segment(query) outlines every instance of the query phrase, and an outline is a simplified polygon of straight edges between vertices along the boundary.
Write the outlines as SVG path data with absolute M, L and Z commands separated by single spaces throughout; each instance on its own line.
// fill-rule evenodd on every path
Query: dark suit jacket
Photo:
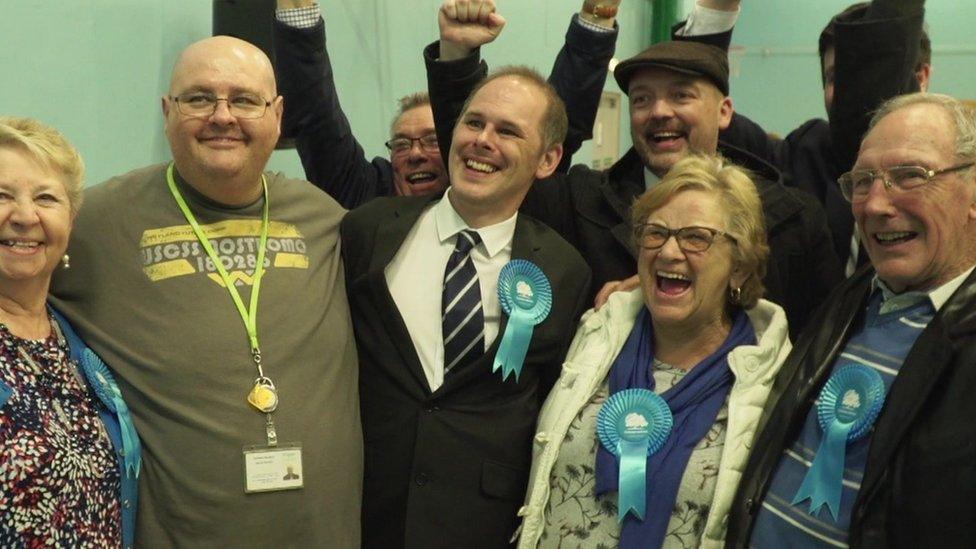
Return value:
M 581 312 L 588 303 L 589 267 L 572 247 L 544 225 L 522 214 L 517 220 L 512 247 L 512 259 L 527 259 L 539 266 L 551 281 L 555 299 L 549 316 L 535 328 L 520 380 L 504 380 L 490 369 L 508 320 L 503 313 L 498 337 L 483 357 L 446 377 L 444 384 L 432 394 L 402 317 L 410 312 L 397 310 L 383 273 L 422 212 L 436 198 L 426 197 L 377 198 L 347 215 L 341 227 L 348 293 L 359 350 L 361 402 L 365 442 L 365 478 L 363 502 L 363 547 L 473 548 L 506 546 L 517 525 L 517 513 L 526 489 L 536 419 L 540 406 L 558 373 Z

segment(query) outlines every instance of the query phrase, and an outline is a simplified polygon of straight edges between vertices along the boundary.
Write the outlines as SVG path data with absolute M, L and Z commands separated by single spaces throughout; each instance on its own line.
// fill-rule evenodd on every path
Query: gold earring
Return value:
M 70 258 L 68 254 L 64 254 L 62 258 L 61 257 L 62 266 L 65 270 L 70 268 Z
M 741 300 L 741 287 L 730 288 L 730 300 L 732 304 L 739 304 Z

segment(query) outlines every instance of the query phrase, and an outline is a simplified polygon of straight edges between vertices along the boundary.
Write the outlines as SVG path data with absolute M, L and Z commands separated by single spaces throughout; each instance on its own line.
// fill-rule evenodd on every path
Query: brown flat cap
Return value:
M 653 45 L 642 52 L 618 64 L 614 71 L 614 76 L 621 89 L 627 94 L 631 77 L 641 68 L 657 67 L 706 78 L 714 84 L 726 96 L 729 92 L 729 70 L 727 53 L 723 49 L 710 45 L 689 41 L 665 41 Z

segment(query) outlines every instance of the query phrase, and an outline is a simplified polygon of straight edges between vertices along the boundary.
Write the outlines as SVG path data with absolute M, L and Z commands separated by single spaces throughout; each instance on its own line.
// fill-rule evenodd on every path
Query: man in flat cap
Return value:
M 719 131 L 728 126 L 734 110 L 728 95 L 728 62 L 724 50 L 710 45 L 691 42 L 662 42 L 619 64 L 614 75 L 619 85 L 629 96 L 633 147 L 607 171 L 595 171 L 582 165 L 534 184 L 521 210 L 547 223 L 580 251 L 594 272 L 593 294 L 607 283 L 628 279 L 636 274 L 636 253 L 632 243 L 629 209 L 634 199 L 659 181 L 677 161 L 691 152 L 720 153 L 751 171 L 762 200 L 771 255 L 764 282 L 768 298 L 786 308 L 792 334 L 802 328 L 816 307 L 842 278 L 840 263 L 834 254 L 822 207 L 811 196 L 784 186 L 781 173 L 770 164 L 742 150 L 718 141 Z M 442 151 L 449 149 L 451 128 L 470 89 L 486 74 L 486 64 L 479 59 L 477 47 L 490 40 L 489 33 L 479 32 L 476 24 L 441 27 L 441 41 L 425 48 L 429 87 Z M 442 50 L 466 53 L 449 59 L 439 57 Z

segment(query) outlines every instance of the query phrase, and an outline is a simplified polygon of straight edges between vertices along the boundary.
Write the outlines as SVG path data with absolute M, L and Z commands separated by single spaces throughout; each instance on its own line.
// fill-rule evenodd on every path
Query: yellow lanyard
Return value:
M 215 266 L 243 321 L 248 335 L 252 358 L 257 368 L 258 376 L 252 389 L 247 397 L 247 401 L 258 410 L 267 414 L 267 430 L 269 445 L 276 445 L 275 429 L 271 419 L 271 413 L 276 409 L 278 402 L 277 391 L 272 381 L 264 374 L 257 330 L 257 314 L 261 281 L 265 271 L 264 266 L 269 226 L 269 198 L 266 181 L 262 173 L 262 182 L 264 202 L 263 207 L 261 231 L 258 250 L 257 264 L 255 269 L 249 307 L 245 307 L 243 300 L 216 252 L 177 187 L 174 178 L 174 166 L 171 162 L 167 170 L 167 184 L 176 202 L 200 243 Z

